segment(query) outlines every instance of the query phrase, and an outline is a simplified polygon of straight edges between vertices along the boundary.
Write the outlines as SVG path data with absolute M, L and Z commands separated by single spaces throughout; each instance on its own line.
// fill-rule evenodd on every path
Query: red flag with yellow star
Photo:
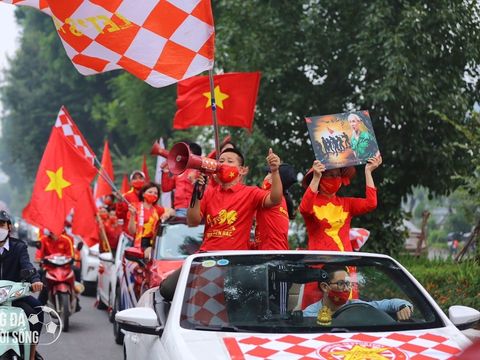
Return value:
M 113 165 L 110 152 L 108 140 L 105 140 L 101 163 L 102 170 L 113 182 L 114 178 L 114 172 Z M 94 198 L 98 199 L 106 195 L 112 194 L 112 187 L 103 177 L 99 175 L 97 182 L 97 186 L 95 192 Z
M 261 75 L 259 71 L 251 73 L 228 73 L 214 76 L 214 91 L 217 113 L 218 125 L 222 126 L 243 127 L 252 130 L 254 113 L 260 80 Z M 184 129 L 194 126 L 204 126 L 213 125 L 211 105 L 211 96 L 209 80 L 209 76 L 196 76 L 178 83 L 177 92 L 177 111 L 175 115 L 173 127 L 176 129 Z
M 68 141 L 59 127 L 54 127 L 52 131 L 38 169 L 30 202 L 23 211 L 22 215 L 24 219 L 33 224 L 47 229 L 56 234 L 60 234 L 64 227 L 64 220 L 91 182 L 97 172 L 95 168 L 90 161 L 77 150 L 72 143 Z

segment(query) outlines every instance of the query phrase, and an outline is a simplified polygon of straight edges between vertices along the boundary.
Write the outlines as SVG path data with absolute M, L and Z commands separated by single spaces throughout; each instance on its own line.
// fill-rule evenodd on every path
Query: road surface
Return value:
M 72 315 L 70 319 L 70 328 L 68 333 L 63 332 L 55 343 L 48 345 L 38 346 L 38 352 L 47 360 L 81 360 L 104 359 L 123 359 L 123 347 L 114 343 L 112 325 L 109 321 L 106 311 L 97 310 L 94 306 L 95 298 L 82 296 L 80 302 L 82 307 L 81 311 Z

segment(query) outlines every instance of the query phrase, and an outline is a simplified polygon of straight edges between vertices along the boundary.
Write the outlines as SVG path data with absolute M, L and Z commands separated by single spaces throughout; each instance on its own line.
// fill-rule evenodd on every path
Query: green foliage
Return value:
M 446 230 L 442 229 L 434 229 L 428 233 L 428 239 L 427 243 L 429 244 L 434 243 L 446 243 L 447 237 L 448 234 Z
M 399 260 L 425 288 L 431 295 L 443 310 L 448 314 L 448 308 L 453 305 L 462 305 L 480 309 L 480 267 L 477 262 L 467 261 L 460 263 L 455 263 L 450 260 L 436 260 L 432 261 L 422 258 L 404 257 Z

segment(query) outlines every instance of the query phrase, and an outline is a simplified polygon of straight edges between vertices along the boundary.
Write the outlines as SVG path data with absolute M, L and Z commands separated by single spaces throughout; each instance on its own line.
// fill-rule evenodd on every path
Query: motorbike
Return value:
M 61 254 L 52 254 L 44 258 L 41 263 L 42 267 L 45 272 L 46 283 L 48 294 L 48 303 L 60 316 L 63 327 L 63 331 L 68 332 L 69 328 L 69 316 L 77 311 L 78 297 L 82 291 L 82 285 L 76 282 L 72 265 L 74 261 L 72 257 Z
M 35 269 L 21 270 L 20 276 L 23 282 L 16 282 L 5 280 L 0 280 L 0 359 L 30 359 L 31 344 L 38 342 L 33 337 L 39 335 L 30 332 L 29 321 L 23 309 L 19 307 L 12 306 L 12 302 L 25 297 L 31 295 L 31 285 L 28 281 L 36 273 Z

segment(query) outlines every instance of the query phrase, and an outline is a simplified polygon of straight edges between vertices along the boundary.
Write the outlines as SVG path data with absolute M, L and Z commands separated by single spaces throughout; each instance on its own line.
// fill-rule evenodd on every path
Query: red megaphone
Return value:
M 150 154 L 153 155 L 157 156 L 161 156 L 168 159 L 169 151 L 164 148 L 161 147 L 159 142 L 157 141 L 155 141 L 151 149 L 151 150 Z
M 215 173 L 220 168 L 220 164 L 216 160 L 201 156 L 196 155 L 191 153 L 189 146 L 185 142 L 181 142 L 175 144 L 171 149 L 167 158 L 168 166 L 170 170 L 173 174 L 178 175 L 184 172 L 188 168 L 200 170 L 203 172 L 211 173 Z

